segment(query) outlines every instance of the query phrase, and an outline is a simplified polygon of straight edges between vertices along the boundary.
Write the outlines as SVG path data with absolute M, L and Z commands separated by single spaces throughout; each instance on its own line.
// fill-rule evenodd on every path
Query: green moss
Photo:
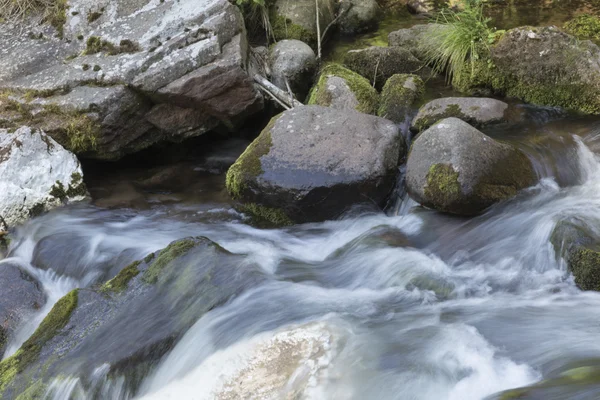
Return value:
M 280 227 L 293 225 L 294 223 L 282 210 L 275 208 L 267 207 L 254 203 L 247 204 L 240 206 L 241 211 L 252 215 L 254 223 L 262 227 Z
M 427 186 L 424 188 L 426 197 L 431 199 L 434 204 L 438 205 L 440 211 L 450 211 L 451 206 L 460 199 L 462 193 L 462 189 L 458 179 L 459 177 L 459 173 L 455 171 L 452 165 L 446 164 L 433 164 L 430 168 L 427 175 Z
M 263 173 L 260 158 L 264 155 L 268 154 L 272 145 L 271 130 L 279 116 L 274 116 L 258 137 L 252 142 L 238 159 L 229 169 L 226 176 L 226 187 L 231 197 L 236 200 L 243 200 L 244 192 L 246 188 L 247 181 L 253 179 Z
M 144 259 L 144 262 L 148 264 L 149 263 L 155 258 L 155 254 L 153 253 L 148 254 Z
M 42 380 L 38 380 L 27 387 L 27 389 L 17 396 L 15 400 L 39 400 L 43 399 L 47 389 L 47 385 L 44 384 Z
M 433 125 L 437 122 L 446 118 L 455 117 L 467 122 L 473 123 L 469 117 L 463 113 L 461 107 L 457 104 L 449 104 L 443 111 L 437 112 L 437 110 L 431 110 L 422 117 L 416 120 L 413 125 L 417 130 L 418 132 L 422 132 Z
M 592 249 L 582 246 L 577 246 L 568 253 L 568 264 L 575 278 L 576 283 L 582 290 L 589 290 L 600 291 L 600 253 Z
M 599 17 L 588 14 L 584 15 L 581 15 L 571 20 L 564 24 L 564 30 L 569 33 L 573 35 L 579 39 L 588 39 L 596 41 L 600 41 L 600 19 Z
M 327 79 L 332 76 L 342 78 L 347 83 L 348 87 L 354 94 L 358 102 L 356 110 L 368 114 L 376 114 L 379 102 L 379 96 L 376 90 L 370 85 L 368 80 L 360 75 L 336 63 L 332 63 L 325 66 L 321 72 L 317 83 L 312 89 L 309 95 L 308 104 L 315 105 L 330 106 L 332 101 L 331 96 L 327 87 Z
M 280 15 L 275 15 L 274 12 L 271 16 L 271 24 L 274 36 L 277 41 L 288 39 L 296 39 L 308 44 L 312 47 L 315 47 L 317 43 L 317 38 L 316 33 L 309 30 L 299 25 L 295 24 L 290 20 Z
M 192 239 L 184 239 L 171 244 L 160 252 L 154 261 L 144 273 L 143 277 L 143 281 L 150 284 L 156 283 L 164 269 L 174 260 L 184 255 L 197 245 L 197 242 Z
M 95 11 L 93 12 L 89 12 L 87 16 L 87 19 L 88 23 L 91 23 L 99 19 L 103 14 L 103 12 Z
M 141 261 L 136 261 L 131 264 L 122 270 L 112 279 L 107 282 L 99 289 L 103 292 L 108 293 L 108 292 L 119 293 L 127 289 L 129 282 L 140 273 L 138 267 L 141 263 Z
M 7 387 L 18 373 L 22 373 L 29 366 L 36 362 L 44 345 L 53 338 L 66 326 L 70 319 L 72 313 L 77 306 L 78 300 L 78 289 L 72 291 L 58 301 L 34 333 L 21 347 L 14 355 L 0 362 L 0 395 Z
M 412 105 L 421 98 L 422 98 L 425 92 L 425 85 L 421 78 L 415 75 L 405 74 L 396 74 L 389 78 L 382 90 L 380 105 L 377 114 L 378 116 L 390 119 L 396 122 L 403 122 L 410 110 Z

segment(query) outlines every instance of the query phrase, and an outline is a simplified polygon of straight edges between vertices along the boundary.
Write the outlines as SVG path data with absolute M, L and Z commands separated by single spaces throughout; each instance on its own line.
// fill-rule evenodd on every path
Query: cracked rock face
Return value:
M 83 180 L 83 173 L 79 162 L 75 156 L 66 150 L 50 137 L 39 131 L 27 127 L 23 127 L 14 132 L 0 129 L 0 202 L 0 220 L 4 221 L 8 228 L 12 227 L 23 222 L 31 217 L 59 206 L 67 202 L 79 201 L 84 199 L 87 193 Z
M 84 157 L 100 159 L 117 159 L 161 141 L 177 141 L 202 134 L 218 126 L 232 130 L 248 116 L 262 109 L 263 101 L 246 72 L 247 56 L 246 34 L 242 17 L 237 8 L 226 0 L 99 0 L 72 0 L 66 10 L 66 22 L 60 39 L 55 28 L 40 23 L 35 17 L 18 25 L 7 23 L 0 25 L 0 128 L 15 128 L 22 125 L 40 127 L 65 147 Z M 160 118 L 169 109 L 169 118 Z

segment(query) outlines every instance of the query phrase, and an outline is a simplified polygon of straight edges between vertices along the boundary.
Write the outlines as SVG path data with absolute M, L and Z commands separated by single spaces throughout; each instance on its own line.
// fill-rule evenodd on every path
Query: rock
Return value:
M 14 332 L 21 324 L 28 317 L 35 312 L 45 304 L 46 298 L 42 288 L 38 281 L 13 262 L 5 261 L 0 263 L 0 287 L 2 290 L 2 296 L 0 296 L 0 360 L 2 357 L 6 345 L 11 338 Z
M 408 0 L 407 5 L 408 10 L 412 13 L 417 14 L 423 14 L 430 13 L 436 10 L 436 6 L 435 1 L 431 0 Z
M 317 64 L 316 56 L 313 50 L 306 44 L 298 40 L 282 40 L 272 46 L 270 54 L 270 65 L 272 77 L 272 82 L 281 89 L 287 92 L 286 79 L 289 84 L 292 91 L 301 102 L 303 102 L 312 84 L 316 72 Z
M 262 109 L 263 99 L 246 72 L 248 49 L 243 19 L 237 7 L 226 0 L 201 0 L 163 1 L 134 6 L 127 0 L 72 0 L 65 7 L 65 22 L 58 37 L 52 37 L 52 28 L 42 24 L 34 14 L 21 24 L 0 23 L 0 115 L 0 128 L 14 128 L 24 125 L 41 128 L 66 148 L 86 158 L 113 160 L 141 150 L 161 141 L 181 141 L 216 128 L 233 131 L 250 115 Z M 36 34 L 23 36 L 22 31 L 31 31 Z
M 311 91 L 308 101 L 308 105 L 317 105 L 334 108 L 340 110 L 356 110 L 363 113 L 370 114 L 376 114 L 379 99 L 379 95 L 366 79 L 360 75 L 338 64 L 329 64 L 322 70 L 317 83 Z
M 48 385 L 58 376 L 66 373 L 81 379 L 82 389 L 92 391 L 96 386 L 84 378 L 94 373 L 120 377 L 125 392 L 135 393 L 148 370 L 148 365 L 155 363 L 168 353 L 187 330 L 207 312 L 226 303 L 233 297 L 268 280 L 258 266 L 248 264 L 245 256 L 231 254 L 206 238 L 187 238 L 175 242 L 159 252 L 131 264 L 113 279 L 100 287 L 74 290 L 59 301 L 34 333 L 13 356 L 0 362 L 0 371 L 3 399 L 16 398 L 22 389 L 37 381 Z M 4 375 L 8 368 L 13 374 Z
M 308 44 L 314 49 L 316 49 L 317 43 L 316 9 L 314 0 L 276 0 L 271 13 L 271 24 L 273 29 L 273 33 L 277 41 L 287 39 L 296 39 Z M 335 0 L 324 0 L 319 2 L 319 18 L 321 33 L 335 18 L 337 6 Z
M 427 50 L 423 43 L 424 38 L 431 29 L 445 29 L 444 25 L 438 24 L 420 24 L 412 27 L 391 32 L 388 36 L 388 42 L 390 47 L 399 47 L 409 51 L 417 58 L 421 60 L 426 59 L 426 54 Z
M 535 184 L 536 176 L 530 161 L 521 151 L 509 145 L 498 142 L 482 133 L 465 122 L 456 118 L 447 118 L 434 125 L 419 135 L 412 145 L 407 162 L 406 183 L 408 193 L 414 200 L 427 207 L 444 212 L 461 215 L 476 215 L 495 203 L 513 197 L 520 190 Z
M 77 158 L 44 133 L 28 127 L 23 127 L 13 132 L 0 130 L 0 203 L 0 217 L 8 227 L 14 227 L 32 217 L 68 202 L 81 201 L 86 197 L 87 193 L 80 164 Z
M 429 102 L 420 108 L 412 123 L 411 129 L 417 132 L 423 131 L 438 121 L 445 118 L 454 117 L 459 118 L 473 126 L 480 127 L 494 123 L 505 122 L 508 120 L 508 104 L 498 100 L 490 98 L 449 97 L 437 99 Z
M 501 95 L 518 98 L 532 104 L 561 107 L 573 111 L 586 114 L 600 114 L 600 49 L 590 41 L 580 41 L 552 26 L 540 28 L 524 27 L 512 29 L 504 34 L 495 45 L 491 47 L 490 58 L 481 60 L 472 78 L 468 89 L 489 88 Z
M 574 274 L 575 282 L 582 290 L 589 290 L 600 291 L 600 242 L 597 237 L 582 221 L 561 221 L 557 225 L 552 233 L 550 240 L 558 256 L 564 257 L 570 270 Z
M 344 64 L 350 69 L 367 78 L 369 82 L 375 82 L 375 86 L 380 90 L 391 75 L 405 73 L 409 74 L 416 73 L 422 76 L 427 76 L 431 74 L 431 70 L 415 57 L 408 50 L 397 47 L 381 47 L 373 46 L 365 49 L 349 51 L 344 58 Z
M 340 7 L 340 14 L 343 16 L 339 19 L 338 26 L 340 31 L 345 34 L 354 34 L 368 31 L 376 28 L 382 15 L 382 11 L 376 0 L 350 0 L 342 3 Z
M 377 115 L 381 117 L 389 119 L 397 123 L 405 122 L 409 114 L 414 103 L 420 99 L 424 95 L 425 85 L 421 78 L 415 75 L 403 74 L 395 74 L 385 84 L 382 91 L 380 104 Z
M 349 110 L 340 110 L 318 106 L 301 106 L 285 112 L 271 120 L 269 124 L 229 170 L 227 176 L 227 189 L 233 198 L 240 201 L 244 209 L 258 218 L 276 225 L 317 221 L 335 218 L 352 206 L 366 202 L 383 207 L 395 183 L 399 157 L 405 153 L 404 143 L 395 125 L 390 121 Z

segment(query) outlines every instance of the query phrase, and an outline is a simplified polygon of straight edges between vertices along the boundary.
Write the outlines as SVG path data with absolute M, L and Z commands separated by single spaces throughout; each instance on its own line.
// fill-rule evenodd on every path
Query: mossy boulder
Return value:
M 305 42 L 316 50 L 317 44 L 317 24 L 315 0 L 276 0 L 274 6 L 270 8 L 270 19 L 274 35 L 276 40 L 293 39 L 299 40 Z M 333 0 L 324 0 L 319 2 L 319 21 L 322 32 L 334 20 L 337 10 L 337 3 Z
M 389 119 L 397 123 L 405 122 L 413 106 L 423 95 L 426 88 L 423 81 L 419 76 L 408 74 L 396 74 L 387 80 L 382 90 L 380 104 L 377 115 L 381 117 Z
M 430 34 L 432 29 L 445 29 L 444 25 L 431 23 L 429 24 L 422 24 L 416 25 L 410 28 L 406 28 L 391 32 L 388 36 L 388 43 L 390 47 L 397 47 L 405 49 L 411 52 L 418 59 L 423 60 L 426 58 L 427 48 L 424 43 L 426 35 Z
M 397 47 L 383 47 L 373 46 L 368 48 L 359 50 L 352 50 L 347 53 L 344 58 L 344 65 L 354 71 L 366 78 L 371 82 L 375 84 L 376 88 L 381 89 L 387 80 L 395 74 L 417 74 L 420 76 L 429 76 L 431 71 L 428 67 L 424 66 L 422 62 L 412 55 L 408 50 Z
M 551 236 L 551 242 L 558 256 L 564 258 L 575 279 L 576 284 L 583 290 L 589 290 L 600 291 L 600 239 L 581 221 L 559 221 Z
M 273 83 L 287 93 L 288 89 L 287 84 L 299 100 L 303 102 L 313 82 L 317 69 L 317 62 L 315 53 L 307 44 L 298 40 L 282 40 L 272 46 L 270 50 L 270 61 L 271 75 Z
M 416 132 L 420 132 L 428 128 L 436 122 L 444 118 L 455 117 L 463 120 L 471 125 L 479 128 L 491 124 L 503 122 L 507 122 L 509 118 L 508 112 L 509 108 L 508 104 L 498 100 L 490 98 L 462 97 L 451 97 L 432 100 L 421 107 L 412 122 L 411 129 Z
M 596 42 L 600 41 L 600 17 L 593 15 L 587 14 L 585 15 L 581 15 L 572 19 L 565 23 L 563 27 L 566 32 L 581 40 L 586 40 L 588 39 Z
M 407 191 L 414 200 L 427 207 L 449 213 L 469 216 L 478 214 L 497 202 L 513 197 L 521 190 L 536 183 L 537 177 L 530 160 L 519 150 L 507 144 L 501 143 L 487 136 L 462 120 L 455 118 L 447 118 L 434 125 L 419 135 L 413 144 L 407 161 L 406 182 Z
M 383 15 L 383 11 L 378 4 L 376 0 L 350 0 L 342 2 L 339 12 L 341 16 L 338 22 L 338 26 L 341 33 L 346 34 L 354 34 L 368 31 L 376 29 L 379 21 Z
M 561 107 L 568 110 L 585 114 L 600 114 L 600 48 L 590 41 L 580 41 L 554 27 L 535 28 L 531 27 L 520 27 L 506 32 L 491 49 L 489 59 L 482 59 L 475 68 L 470 80 L 459 89 L 466 91 L 481 88 L 488 88 L 500 95 L 517 98 L 532 104 Z
M 405 153 L 404 143 L 397 128 L 391 121 L 350 110 L 340 110 L 318 106 L 300 106 L 285 112 L 274 118 L 229 170 L 227 176 L 227 188 L 232 197 L 242 203 L 246 210 L 259 219 L 266 220 L 272 224 L 312 222 L 336 218 L 352 206 L 365 203 L 383 207 L 395 183 L 399 158 Z
M 244 256 L 231 254 L 209 239 L 199 237 L 178 240 L 154 255 L 137 261 L 126 268 L 113 279 L 101 286 L 73 291 L 59 301 L 34 334 L 13 357 L 0 362 L 0 398 L 12 399 L 31 388 L 33 381 L 46 386 L 59 376 L 68 376 L 81 379 L 82 390 L 91 398 L 95 387 L 87 378 L 99 369 L 108 367 L 107 376 L 122 380 L 124 390 L 134 395 L 150 367 L 165 355 L 197 320 L 208 311 L 225 303 L 248 288 L 253 288 L 268 279 L 258 266 L 248 264 Z
M 375 114 L 379 103 L 379 95 L 377 92 L 364 77 L 338 64 L 328 64 L 321 72 L 316 85 L 312 88 L 308 101 L 308 105 L 317 105 L 335 108 L 341 110 L 351 109 L 368 114 Z

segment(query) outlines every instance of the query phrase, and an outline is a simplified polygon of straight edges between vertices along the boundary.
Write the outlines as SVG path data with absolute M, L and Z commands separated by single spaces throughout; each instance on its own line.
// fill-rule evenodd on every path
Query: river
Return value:
M 259 269 L 270 278 L 248 286 L 228 302 L 202 315 L 160 360 L 155 361 L 133 393 L 122 379 L 102 375 L 106 365 L 98 364 L 91 377 L 64 370 L 46 392 L 48 399 L 91 398 L 130 399 L 382 399 L 457 400 L 482 399 L 504 390 L 534 384 L 600 358 L 600 293 L 580 291 L 548 240 L 555 225 L 562 219 L 581 219 L 600 231 L 600 156 L 600 120 L 566 119 L 551 110 L 542 110 L 525 125 L 490 129 L 488 134 L 517 144 L 534 160 L 541 182 L 513 199 L 473 219 L 456 218 L 420 208 L 400 191 L 387 214 L 358 209 L 335 221 L 276 229 L 252 228 L 243 215 L 233 210 L 223 193 L 223 175 L 206 175 L 178 192 L 142 192 L 143 207 L 96 198 L 93 203 L 62 208 L 30 221 L 16 232 L 8 259 L 19 263 L 42 282 L 49 303 L 21 327 L 9 346 L 8 356 L 17 350 L 61 296 L 76 287 L 89 287 L 102 280 L 114 266 L 138 259 L 186 236 L 205 236 Z M 600 397 L 600 384 L 575 389 L 570 385 L 557 385 L 545 399 L 595 399 Z M 36 255 L 36 246 L 51 239 L 53 251 Z M 100 381 L 92 394 L 81 381 Z M 42 270 L 34 265 L 42 261 L 61 268 Z M 128 340 L 125 334 L 112 336 L 111 341 Z M 86 349 L 91 360 L 98 349 Z M 120 179 L 124 185 L 132 178 L 125 174 Z M 112 180 L 105 185 L 122 190 Z

